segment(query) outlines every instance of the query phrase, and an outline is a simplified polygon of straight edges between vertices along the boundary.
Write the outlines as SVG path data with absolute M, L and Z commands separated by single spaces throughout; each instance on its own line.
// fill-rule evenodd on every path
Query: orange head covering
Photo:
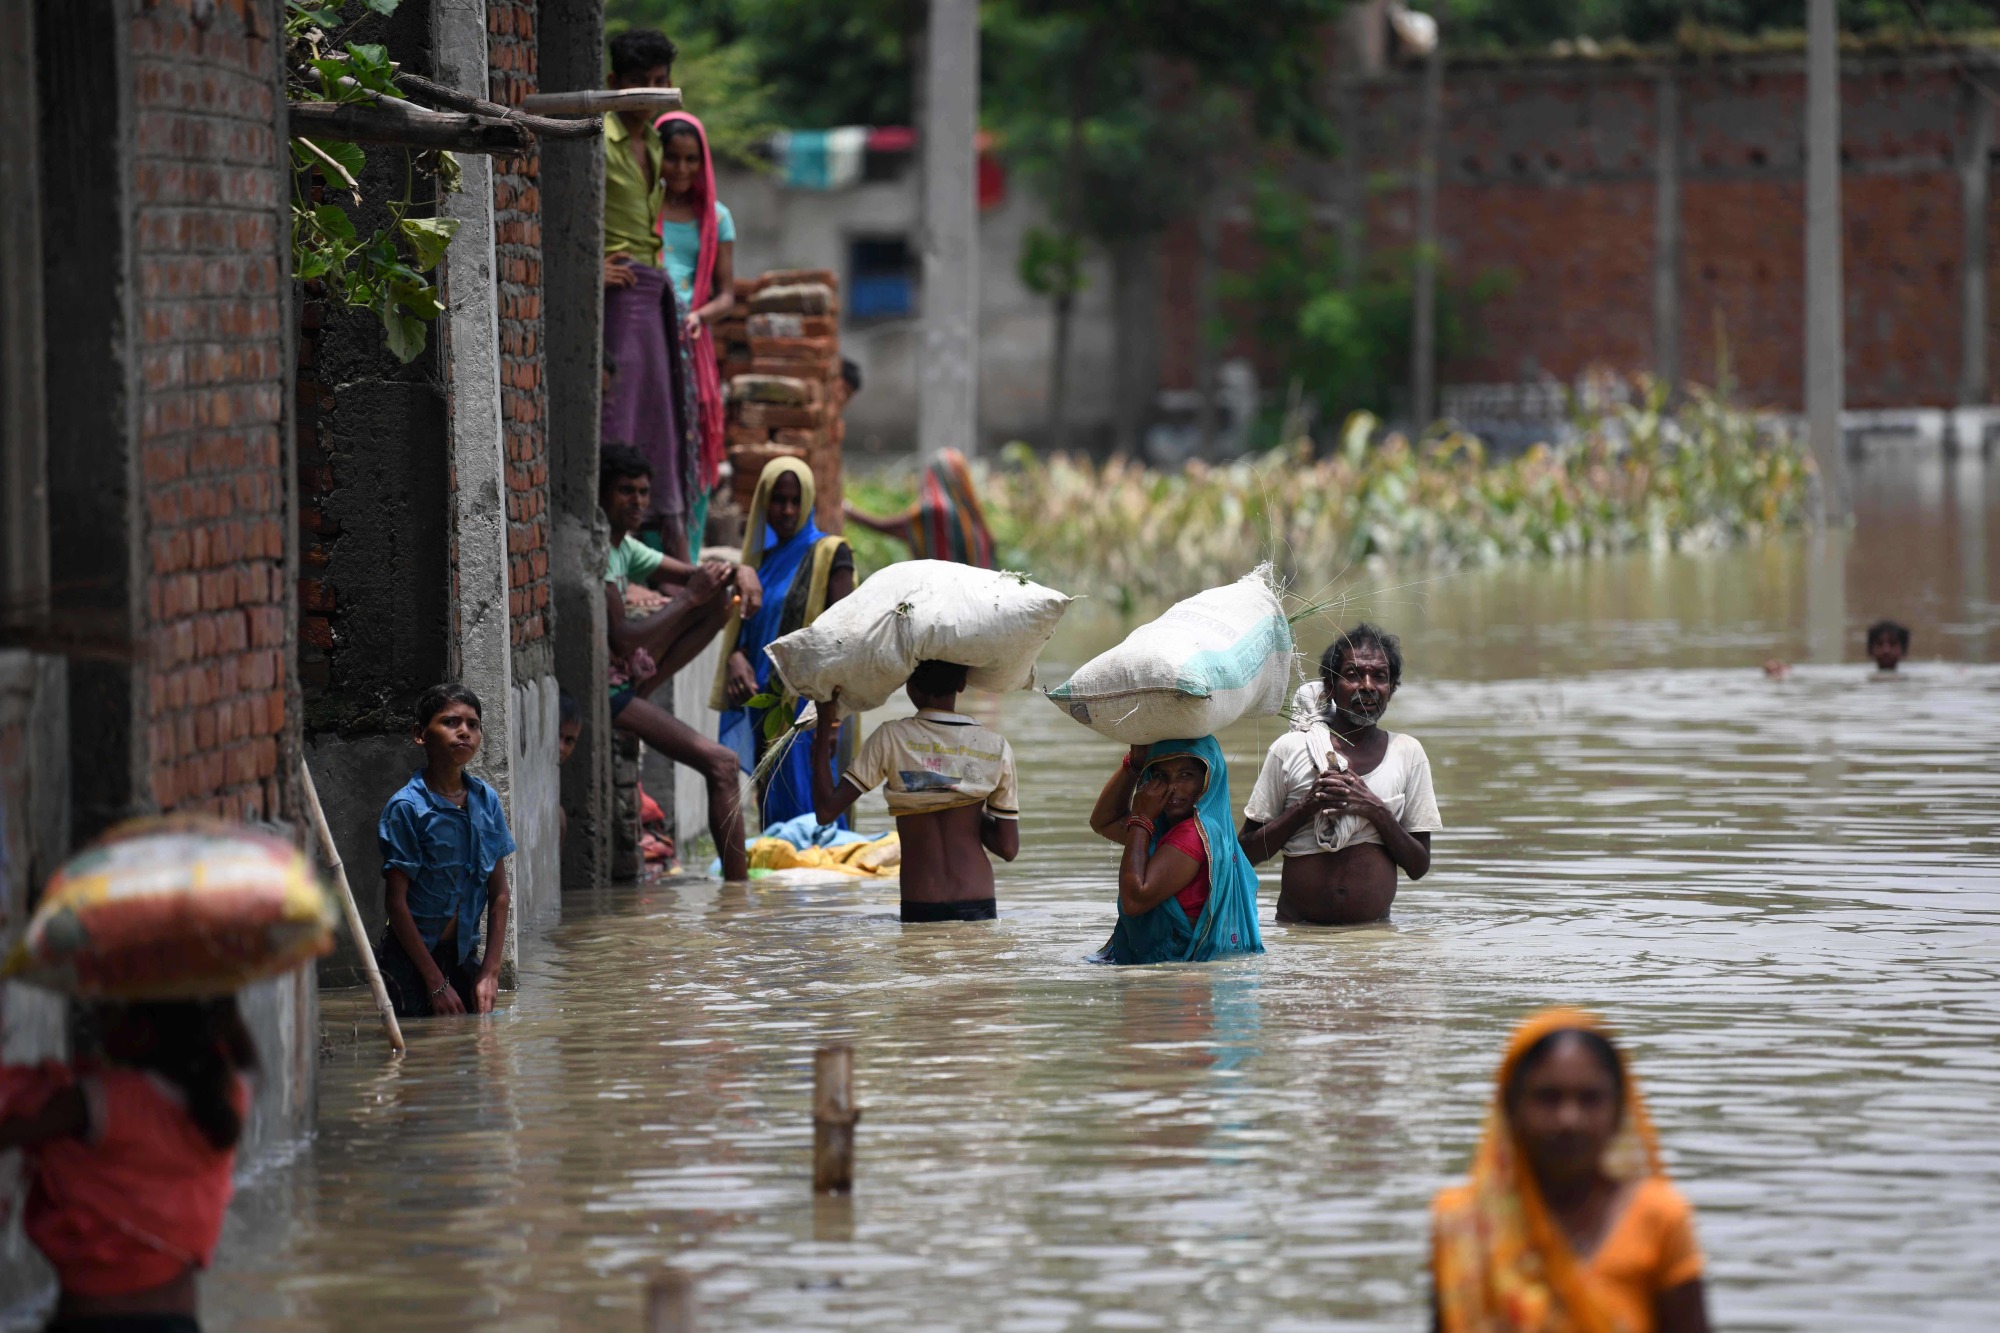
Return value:
M 1549 1212 L 1507 1116 L 1506 1092 L 1522 1058 L 1537 1042 L 1559 1031 L 1581 1030 L 1612 1039 L 1612 1031 L 1595 1015 L 1573 1009 L 1549 1009 L 1524 1020 L 1512 1036 L 1499 1069 L 1493 1101 L 1473 1163 L 1469 1189 L 1441 1194 L 1437 1208 L 1434 1262 L 1440 1326 L 1445 1333 L 1612 1333 L 1612 1324 L 1583 1281 L 1580 1264 Z M 1655 1135 L 1630 1068 L 1626 1068 L 1621 1120 L 1600 1164 L 1606 1176 L 1623 1182 L 1663 1174 Z

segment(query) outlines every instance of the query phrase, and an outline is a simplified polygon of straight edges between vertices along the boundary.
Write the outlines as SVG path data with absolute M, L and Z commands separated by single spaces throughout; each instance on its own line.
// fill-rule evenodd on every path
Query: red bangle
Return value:
M 1143 828 L 1149 837 L 1157 835 L 1157 829 L 1153 822 L 1145 817 L 1136 815 L 1128 815 L 1125 824 L 1127 829 L 1135 827 Z

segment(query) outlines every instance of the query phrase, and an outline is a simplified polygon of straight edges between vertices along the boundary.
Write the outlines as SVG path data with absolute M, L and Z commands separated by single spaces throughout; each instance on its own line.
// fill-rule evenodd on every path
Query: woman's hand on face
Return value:
M 1159 818 L 1167 802 L 1169 785 L 1165 779 L 1155 774 L 1149 774 L 1142 778 L 1131 802 L 1132 815 L 1155 821 Z
M 754 671 L 744 653 L 737 651 L 730 656 L 727 667 L 726 696 L 732 707 L 740 707 L 758 692 Z

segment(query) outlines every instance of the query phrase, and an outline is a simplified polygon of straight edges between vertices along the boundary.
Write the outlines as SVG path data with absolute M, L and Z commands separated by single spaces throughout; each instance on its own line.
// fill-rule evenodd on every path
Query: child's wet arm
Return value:
M 481 967 L 482 974 L 490 978 L 498 975 L 503 958 L 508 919 L 511 906 L 511 891 L 506 872 L 504 858 L 496 863 L 488 881 L 488 933 L 487 944 Z

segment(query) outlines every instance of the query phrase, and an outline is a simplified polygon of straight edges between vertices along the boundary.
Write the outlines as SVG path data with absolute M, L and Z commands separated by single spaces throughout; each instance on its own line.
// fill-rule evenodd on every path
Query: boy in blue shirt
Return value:
M 384 807 L 377 830 L 384 866 L 387 930 L 375 949 L 385 984 L 398 1017 L 491 1012 L 496 998 L 510 903 L 503 857 L 516 850 L 499 797 L 489 785 L 464 771 L 482 744 L 482 708 L 477 695 L 461 684 L 441 684 L 426 690 L 415 709 L 414 737 L 428 762 Z M 477 953 L 480 917 L 488 917 L 484 958 Z

